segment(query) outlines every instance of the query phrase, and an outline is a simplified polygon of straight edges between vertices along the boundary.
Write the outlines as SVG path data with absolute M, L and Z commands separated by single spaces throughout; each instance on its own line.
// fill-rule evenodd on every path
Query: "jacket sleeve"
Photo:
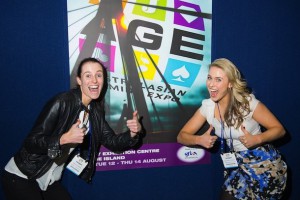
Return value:
M 106 121 L 107 120 L 104 120 L 103 125 L 103 131 L 101 141 L 102 145 L 114 152 L 120 152 L 125 151 L 129 149 L 133 148 L 138 145 L 141 139 L 140 134 L 138 134 L 134 137 L 131 137 L 130 132 L 129 130 L 125 132 L 117 134 L 115 133 Z
M 31 131 L 25 140 L 25 147 L 28 152 L 36 154 L 46 154 L 52 159 L 56 157 L 60 154 L 60 148 L 59 143 L 60 137 L 58 125 L 59 119 L 59 111 L 61 108 L 61 102 L 57 100 L 53 99 L 46 104 L 41 112 L 38 117 Z

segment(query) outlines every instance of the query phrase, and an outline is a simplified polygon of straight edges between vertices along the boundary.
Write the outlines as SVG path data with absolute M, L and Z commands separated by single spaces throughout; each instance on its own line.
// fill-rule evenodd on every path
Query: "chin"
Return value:
M 217 102 L 220 100 L 217 98 L 210 97 L 212 101 Z
M 92 96 L 93 101 L 94 100 L 99 98 L 101 96 L 99 95 L 97 96 Z

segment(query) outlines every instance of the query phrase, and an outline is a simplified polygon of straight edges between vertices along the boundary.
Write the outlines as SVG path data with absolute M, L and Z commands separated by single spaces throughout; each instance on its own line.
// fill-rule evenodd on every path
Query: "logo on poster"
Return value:
M 177 156 L 181 161 L 190 163 L 195 162 L 200 160 L 204 157 L 205 153 L 206 152 L 202 149 L 194 148 L 184 146 L 180 148 L 177 153 Z

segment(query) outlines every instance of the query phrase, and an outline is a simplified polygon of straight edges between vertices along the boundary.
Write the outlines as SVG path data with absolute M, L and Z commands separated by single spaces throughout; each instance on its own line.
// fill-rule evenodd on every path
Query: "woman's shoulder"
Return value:
M 68 91 L 60 92 L 55 95 L 51 98 L 49 99 L 48 104 L 59 104 L 64 103 L 68 104 L 70 102 L 76 101 L 76 96 L 72 91 L 71 89 L 70 91 Z
M 260 101 L 259 101 L 253 93 L 252 92 L 249 96 L 250 111 L 252 113 L 253 113 L 256 107 Z
M 249 98 L 248 99 L 250 103 L 252 103 L 257 104 L 259 101 L 253 93 L 251 93 L 250 95 L 249 93 Z
M 200 110 L 200 112 L 208 121 L 210 124 L 212 121 L 213 115 L 215 104 L 214 100 L 213 102 L 210 98 L 208 99 L 204 99 L 202 102 L 202 104 L 199 110 Z
M 213 106 L 216 104 L 210 99 L 211 98 L 202 100 L 202 106 Z

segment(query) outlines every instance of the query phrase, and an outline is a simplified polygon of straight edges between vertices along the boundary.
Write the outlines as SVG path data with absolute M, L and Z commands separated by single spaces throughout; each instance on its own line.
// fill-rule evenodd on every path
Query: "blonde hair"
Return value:
M 237 128 L 240 127 L 243 121 L 245 116 L 249 114 L 250 110 L 249 101 L 251 99 L 249 90 L 248 89 L 246 80 L 243 79 L 240 72 L 234 64 L 229 60 L 225 58 L 221 58 L 214 60 L 209 66 L 209 68 L 213 66 L 219 68 L 223 70 L 227 76 L 232 86 L 230 89 L 231 90 L 230 95 L 230 101 L 229 105 L 224 114 L 224 119 L 227 125 L 229 126 L 233 126 Z

